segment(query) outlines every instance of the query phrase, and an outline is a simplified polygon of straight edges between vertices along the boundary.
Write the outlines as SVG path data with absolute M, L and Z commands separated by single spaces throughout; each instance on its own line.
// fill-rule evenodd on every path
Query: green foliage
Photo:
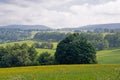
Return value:
M 105 38 L 109 43 L 109 47 L 113 48 L 114 47 L 120 47 L 120 33 L 117 33 L 113 34 L 107 34 L 105 37 Z
M 63 39 L 70 34 L 61 33 L 57 32 L 40 32 L 38 33 L 34 36 L 34 40 L 45 41 L 59 41 Z
M 97 33 L 91 32 L 89 33 L 81 33 L 80 36 L 82 36 L 88 39 L 93 45 L 96 49 L 97 50 L 102 50 L 110 48 L 116 48 L 120 47 L 120 33 L 103 33 L 105 34 L 101 33 Z
M 28 39 L 31 35 L 31 32 L 30 31 L 26 31 L 17 29 L 0 29 L 0 43 L 10 42 L 22 40 Z
M 47 52 L 53 55 L 54 55 L 54 54 L 56 50 L 52 49 L 43 49 L 37 48 L 36 51 L 40 54 L 45 53 L 43 52 Z
M 43 42 L 45 43 L 41 43 L 41 48 L 50 49 L 54 48 L 53 47 L 53 44 L 49 42 Z
M 53 44 L 50 42 L 42 42 L 41 44 L 37 43 L 35 43 L 32 45 L 36 48 L 48 49 L 52 49 L 53 48 Z
M 32 60 L 33 62 L 36 58 L 37 54 L 37 52 L 34 46 L 31 46 L 28 50 L 31 62 Z
M 5 47 L 0 47 L 0 67 L 7 67 L 20 66 L 24 66 L 33 65 L 34 63 L 35 61 L 36 63 L 36 59 L 37 53 L 34 47 L 32 47 L 34 46 L 30 47 L 25 43 L 21 45 L 17 44 L 15 44 L 12 46 L 9 45 Z
M 45 53 L 40 54 L 38 59 L 39 63 L 39 64 L 43 65 L 47 65 L 54 64 L 54 57 L 50 54 L 47 52 L 43 52 Z
M 63 40 L 59 43 L 56 50 L 55 57 L 56 62 L 58 62 L 60 64 L 86 64 L 93 63 L 97 63 L 96 58 L 96 52 L 94 48 L 85 38 L 81 37 L 80 36 L 80 35 L 76 33 L 74 34 L 73 34 L 69 36 Z
M 112 48 L 116 47 L 116 48 L 120 47 L 120 33 L 119 32 L 117 33 L 108 33 L 110 32 L 106 33 L 103 33 L 99 32 L 101 33 L 89 32 L 82 32 L 81 31 L 80 36 L 85 37 L 88 41 L 92 43 L 95 48 L 95 49 L 99 51 L 100 50 L 109 49 L 107 48 Z M 71 34 L 60 33 L 56 33 L 54 32 L 52 33 L 48 32 L 50 33 L 44 32 L 46 33 L 37 33 L 34 38 L 35 40 L 46 41 L 60 41 L 66 37 L 67 36 Z M 58 38 L 60 37 L 56 34 L 60 34 L 58 35 L 63 34 L 65 35 L 64 38 Z M 52 35 L 53 36 L 55 37 L 53 39 Z M 107 31 L 106 28 L 105 30 Z M 57 39 L 59 40 L 54 40 Z M 53 35 L 54 33 L 55 35 Z
M 100 51 L 98 50 L 103 50 L 109 48 L 109 44 L 107 40 L 102 40 L 96 41 L 98 40 L 93 40 L 91 41 L 90 41 L 96 49 L 96 50 Z
M 103 50 L 107 48 L 109 48 L 109 42 L 108 41 L 104 39 L 104 35 L 103 34 L 90 32 L 91 33 L 81 33 L 80 36 L 82 36 L 88 39 L 93 45 L 96 49 L 97 50 Z

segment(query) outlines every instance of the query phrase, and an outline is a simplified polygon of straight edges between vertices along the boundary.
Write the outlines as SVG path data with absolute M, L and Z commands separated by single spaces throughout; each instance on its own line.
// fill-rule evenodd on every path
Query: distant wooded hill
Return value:
M 120 29 L 120 23 L 112 23 L 108 24 L 101 24 L 91 25 L 83 26 L 75 28 L 64 28 L 60 30 L 73 30 L 71 31 L 75 30 L 73 31 L 78 30 L 85 30 L 92 31 L 96 29 Z
M 77 28 L 63 28 L 58 30 L 64 30 L 64 31 L 77 31 L 78 30 L 78 31 L 87 30 L 87 31 L 94 31 L 95 29 L 120 29 L 120 23 L 110 23 L 110 24 L 96 24 L 96 25 L 87 25 L 87 26 L 81 26 L 81 27 L 77 27 Z M 21 29 L 21 30 L 53 30 L 53 29 L 51 29 L 50 27 L 44 25 L 7 25 L 7 26 L 0 26 L 0 28 L 5 28 L 5 29 Z M 55 30 L 55 29 L 54 30 Z
M 28 30 L 48 30 L 52 29 L 48 27 L 43 25 L 9 25 L 5 26 L 0 26 L 0 28 L 11 29 L 15 29 Z

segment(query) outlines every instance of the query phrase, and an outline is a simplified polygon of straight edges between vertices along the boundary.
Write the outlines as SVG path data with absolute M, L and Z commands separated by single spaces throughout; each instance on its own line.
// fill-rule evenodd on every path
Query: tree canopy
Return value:
M 0 67 L 7 67 L 20 66 L 35 65 L 37 62 L 36 58 L 37 54 L 37 53 L 34 47 L 32 46 L 30 47 L 25 43 L 21 45 L 17 44 L 15 44 L 12 46 L 9 45 L 5 47 L 0 47 Z
M 77 33 L 76 33 L 74 34 L 73 34 L 69 36 L 60 42 L 57 47 L 55 55 L 55 59 L 57 63 L 62 64 L 87 64 L 92 63 L 90 64 L 94 63 L 97 63 L 96 58 L 96 53 L 95 48 L 91 45 L 86 38 L 82 37 Z

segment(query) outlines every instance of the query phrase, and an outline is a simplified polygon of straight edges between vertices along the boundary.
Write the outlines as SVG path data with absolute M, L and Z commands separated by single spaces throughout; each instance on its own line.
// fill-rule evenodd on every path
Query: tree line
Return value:
M 109 48 L 115 48 L 120 47 L 120 33 L 119 32 L 111 33 L 101 33 L 97 32 L 99 33 L 93 32 L 80 32 L 80 36 L 82 36 L 88 39 L 93 45 L 96 49 L 97 50 L 103 50 Z M 34 36 L 34 40 L 43 41 L 55 41 L 59 42 L 63 39 L 73 33 L 64 34 L 66 33 L 52 32 L 47 33 L 49 32 L 45 32 L 43 33 L 38 33 Z
M 53 49 L 53 44 L 50 42 L 45 42 L 39 43 L 37 42 L 32 45 L 36 48 L 49 49 Z
M 53 32 L 38 32 L 34 37 L 33 39 L 35 40 L 42 41 L 48 41 L 59 42 L 60 41 L 69 35 L 71 33 L 67 33 Z
M 96 49 L 97 50 L 101 50 L 109 48 L 116 48 L 120 47 L 120 33 L 95 33 L 92 32 L 88 33 L 81 33 L 80 36 L 83 36 L 89 40 L 93 45 Z
M 37 53 L 37 52 L 33 46 L 30 47 L 25 43 L 21 45 L 20 45 L 16 43 L 17 44 L 12 45 L 8 45 L 4 47 L 0 47 L 0 67 L 7 67 L 20 66 L 24 66 L 33 65 L 37 63 L 36 61 Z
M 86 38 L 82 37 L 79 34 L 75 33 L 77 34 L 72 34 L 61 41 L 60 42 L 57 47 L 56 51 L 54 55 L 52 55 L 47 52 L 43 52 L 43 53 L 39 55 L 39 54 L 36 50 L 34 46 L 29 46 L 25 43 L 21 44 L 21 45 L 17 43 L 16 43 L 13 45 L 8 45 L 4 47 L 0 47 L 0 67 L 8 67 L 25 66 L 40 65 L 63 64 L 93 64 L 97 63 L 96 56 L 96 51 L 94 47 L 92 45 Z
M 36 50 L 34 46 L 29 46 L 25 43 L 21 44 L 21 45 L 17 43 L 13 44 L 15 45 L 8 45 L 4 47 L 1 46 L 0 49 L 0 67 L 9 67 L 24 66 L 28 66 L 39 65 L 43 65 L 54 64 L 54 56 L 53 56 L 47 52 L 43 52 L 43 53 L 39 55 L 39 54 Z
M 1 27 L 0 32 L 0 43 L 10 42 L 22 40 L 28 39 L 31 35 L 31 32 L 17 29 L 2 29 Z

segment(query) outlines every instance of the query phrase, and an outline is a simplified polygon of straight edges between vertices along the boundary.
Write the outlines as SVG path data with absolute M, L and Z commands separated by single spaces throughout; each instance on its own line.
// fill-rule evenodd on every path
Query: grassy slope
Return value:
M 97 54 L 98 63 L 111 64 L 120 64 L 120 49 L 114 49 L 110 50 L 107 50 L 99 51 Z
M 120 71 L 120 65 L 58 65 L 54 66 L 42 66 L 30 67 L 26 67 L 10 68 L 0 68 L 0 80 L 120 80 L 120 75 L 119 77 Z

